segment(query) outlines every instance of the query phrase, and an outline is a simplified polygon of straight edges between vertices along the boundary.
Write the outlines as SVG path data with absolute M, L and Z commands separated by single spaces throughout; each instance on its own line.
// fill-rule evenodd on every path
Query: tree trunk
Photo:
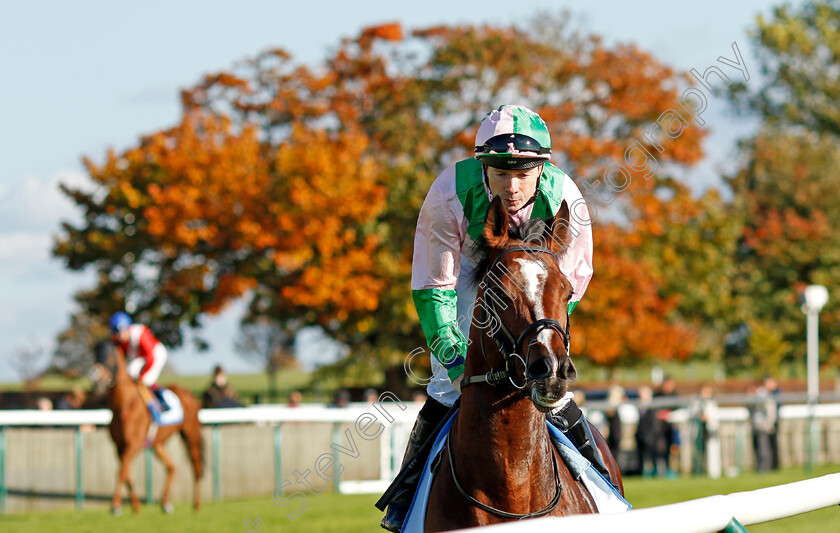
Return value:
M 278 373 L 277 369 L 270 369 L 267 371 L 268 381 L 268 403 L 273 403 L 277 401 L 278 392 L 277 377 Z
M 404 401 L 410 401 L 411 389 L 408 385 L 408 380 L 403 365 L 399 365 L 387 369 L 385 372 L 385 379 L 384 386 L 385 390 L 391 392 Z

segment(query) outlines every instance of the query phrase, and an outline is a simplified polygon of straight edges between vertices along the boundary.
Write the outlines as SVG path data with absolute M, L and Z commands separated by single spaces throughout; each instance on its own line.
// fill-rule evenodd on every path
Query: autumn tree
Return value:
M 836 230 L 840 222 L 840 213 L 835 200 L 840 194 L 840 186 L 834 174 L 840 166 L 840 144 L 832 137 L 811 132 L 769 129 L 763 131 L 743 147 L 749 158 L 743 168 L 727 180 L 734 194 L 736 208 L 746 215 L 740 236 L 740 267 L 735 282 L 735 293 L 744 303 L 743 322 L 753 323 L 752 330 L 771 330 L 780 335 L 772 346 L 767 346 L 767 337 L 751 339 L 748 362 L 755 361 L 784 347 L 789 347 L 784 357 L 774 356 L 781 361 L 802 367 L 805 350 L 805 318 L 800 309 L 800 293 L 809 284 L 824 284 L 832 290 L 840 273 L 840 236 Z M 837 360 L 840 350 L 837 334 L 840 327 L 840 308 L 833 297 L 821 314 L 822 356 Z
M 14 352 L 11 359 L 11 365 L 22 381 L 26 389 L 31 389 L 36 388 L 36 383 L 43 374 L 45 368 L 48 349 L 43 342 L 32 340 L 27 344 L 17 348 Z
M 745 352 L 732 354 L 743 365 L 769 365 L 764 360 L 783 362 L 801 369 L 805 350 L 805 321 L 800 309 L 799 295 L 804 287 L 813 283 L 827 285 L 832 296 L 821 315 L 822 360 L 837 362 L 840 358 L 840 343 L 836 340 L 840 321 L 839 295 L 833 291 L 839 267 L 837 226 L 840 222 L 840 212 L 834 200 L 840 192 L 835 175 L 840 165 L 840 113 L 836 104 L 840 91 L 837 73 L 840 68 L 840 2 L 827 0 L 807 2 L 797 7 L 786 5 L 775 8 L 770 17 L 759 17 L 751 34 L 758 51 L 763 76 L 758 86 L 752 89 L 742 84 L 734 86 L 730 96 L 738 108 L 761 118 L 761 127 L 756 135 L 743 141 L 741 148 L 743 165 L 726 180 L 732 194 L 735 209 L 745 217 L 739 233 L 739 273 L 734 279 L 736 297 L 743 302 L 740 320 L 753 332 Z
M 396 391 L 405 380 L 402 361 L 413 348 L 425 345 L 409 293 L 413 236 L 418 210 L 434 177 L 449 164 L 472 153 L 475 128 L 487 111 L 503 103 L 522 103 L 539 112 L 549 123 L 556 163 L 579 181 L 604 173 L 678 97 L 685 78 L 631 45 L 606 46 L 600 39 L 571 29 L 562 15 L 538 17 L 526 27 L 437 27 L 405 33 L 397 23 L 366 29 L 355 39 L 345 39 L 323 64 L 312 67 L 297 64 L 282 50 L 268 50 L 230 72 L 214 73 L 182 93 L 183 117 L 177 127 L 151 135 L 123 153 L 109 153 L 102 165 L 87 161 L 89 172 L 100 188 L 90 195 L 64 187 L 86 215 L 84 225 L 65 224 L 54 252 L 76 270 L 91 265 L 101 273 L 97 287 L 79 299 L 87 308 L 103 314 L 130 303 L 140 318 L 177 345 L 184 325 L 200 327 L 202 315 L 219 311 L 234 298 L 250 297 L 249 308 L 291 331 L 314 324 L 352 350 L 335 368 L 347 380 L 372 380 L 385 369 L 388 386 Z M 580 334 L 588 339 L 583 356 L 605 363 L 652 353 L 663 359 L 690 353 L 693 340 L 676 313 L 679 298 L 662 287 L 668 283 L 655 268 L 638 264 L 647 240 L 662 233 L 651 222 L 664 208 L 663 188 L 671 187 L 666 178 L 639 175 L 611 208 L 622 224 L 596 224 L 596 281 L 580 309 Z M 674 141 L 663 137 L 660 162 L 678 166 L 699 161 L 704 131 L 695 125 Z M 617 321 L 611 339 L 619 348 L 599 346 L 599 328 L 609 310 L 635 318 L 634 304 L 644 306 L 645 320 L 659 338 L 638 336 L 630 323 Z M 626 271 L 633 270 L 637 284 L 623 282 Z M 640 304 L 637 283 L 650 289 Z
M 296 366 L 293 351 L 296 331 L 288 330 L 274 322 L 265 316 L 261 316 L 243 321 L 239 337 L 235 342 L 235 350 L 244 357 L 260 364 L 268 378 L 268 393 L 269 401 L 276 401 L 278 397 L 278 390 L 277 375 L 281 369 Z
M 758 50 L 758 59 L 764 76 L 761 84 L 753 90 L 741 82 L 732 86 L 732 99 L 742 107 L 756 113 L 770 126 L 800 126 L 813 132 L 840 136 L 840 110 L 837 105 L 840 95 L 840 77 L 836 76 L 840 60 L 840 3 L 836 0 L 810 0 L 797 7 L 787 4 L 774 8 L 771 17 L 759 16 L 751 33 L 752 39 Z
M 54 251 L 73 269 L 93 264 L 100 274 L 97 288 L 76 296 L 85 308 L 106 315 L 118 309 L 128 309 L 140 322 L 148 323 L 163 342 L 172 346 L 181 345 L 181 328 L 185 321 L 196 328 L 203 313 L 214 313 L 258 284 L 263 275 L 284 275 L 283 300 L 305 306 L 320 305 L 328 318 L 340 318 L 344 305 L 364 310 L 374 307 L 367 293 L 377 291 L 382 282 L 374 275 L 368 257 L 377 239 L 358 230 L 359 224 L 376 215 L 382 203 L 381 187 L 374 181 L 376 164 L 365 154 L 365 137 L 349 132 L 341 135 L 295 128 L 283 144 L 266 155 L 253 126 L 236 131 L 229 120 L 192 111 L 176 128 L 144 138 L 140 145 L 119 155 L 111 152 L 102 166 L 86 161 L 91 178 L 101 186 L 93 193 L 63 188 L 85 211 L 86 223 L 78 228 L 67 223 Z M 325 280 L 317 275 L 313 267 L 317 264 L 337 274 Z M 352 191 L 364 203 L 352 204 L 343 200 Z
M 110 333 L 107 325 L 98 317 L 85 312 L 76 312 L 71 317 L 70 325 L 57 335 L 57 345 L 53 353 L 49 367 L 48 372 L 70 377 L 87 376 L 95 363 L 94 351 L 97 343 L 107 338 Z

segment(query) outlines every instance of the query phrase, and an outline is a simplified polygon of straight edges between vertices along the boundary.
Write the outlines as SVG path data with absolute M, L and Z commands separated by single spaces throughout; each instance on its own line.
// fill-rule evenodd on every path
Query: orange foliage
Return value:
M 624 230 L 614 225 L 600 226 L 595 236 L 595 273 L 585 297 L 573 317 L 573 355 L 583 355 L 599 364 L 612 365 L 644 360 L 685 359 L 693 352 L 694 333 L 687 325 L 672 324 L 666 319 L 675 311 L 678 300 L 675 296 L 665 297 L 661 296 L 662 284 L 651 265 L 633 253 L 636 247 L 627 243 Z
M 397 41 L 402 40 L 403 36 L 402 28 L 400 23 L 390 23 L 366 28 L 362 31 L 360 39 L 369 39 L 376 38 L 391 41 Z
M 575 179 L 598 177 L 609 164 L 622 161 L 625 151 L 662 112 L 676 105 L 678 78 L 674 71 L 633 46 L 608 47 L 598 38 L 565 31 L 542 20 L 532 28 L 452 26 L 416 30 L 406 39 L 400 23 L 365 28 L 356 39 L 345 39 L 317 70 L 293 63 L 287 51 L 272 49 L 242 64 L 238 71 L 207 75 L 195 86 L 182 92 L 183 118 L 177 126 L 150 136 L 124 154 L 109 153 L 101 167 L 86 161 L 91 176 L 108 190 L 104 202 L 79 197 L 80 205 L 95 205 L 108 222 L 69 230 L 56 249 L 76 268 L 95 262 L 107 274 L 113 265 L 132 267 L 129 255 L 158 267 L 158 288 L 126 287 L 125 292 L 143 291 L 150 306 L 168 304 L 171 322 L 192 321 L 203 312 L 215 313 L 250 290 L 275 299 L 261 312 L 300 324 L 321 324 L 339 341 L 403 356 L 422 342 L 409 291 L 414 226 L 419 208 L 436 173 L 472 151 L 476 125 L 487 111 L 504 103 L 522 103 L 542 113 L 552 133 L 554 158 Z M 670 207 L 656 196 L 657 179 L 636 178 L 623 195 L 629 229 L 595 224 L 595 277 L 575 317 L 584 353 L 600 363 L 646 356 L 683 357 L 692 337 L 668 318 L 676 306 L 674 297 L 658 293 L 662 280 L 636 250 L 663 233 L 663 224 L 690 210 L 689 199 Z M 704 131 L 692 124 L 679 139 L 666 141 L 659 161 L 686 165 L 698 160 Z M 103 282 L 102 292 L 115 289 Z
M 188 293 L 211 292 L 201 305 L 203 310 L 214 314 L 256 285 L 255 274 L 222 273 L 213 281 L 215 274 L 209 266 L 220 255 L 267 256 L 286 275 L 301 270 L 299 285 L 285 287 L 281 292 L 293 306 L 332 308 L 323 320 L 345 316 L 349 309 L 375 309 L 384 281 L 376 277 L 371 258 L 380 243 L 374 236 L 361 237 L 354 228 L 376 217 L 385 205 L 379 166 L 366 154 L 369 145 L 365 135 L 357 131 L 333 134 L 296 125 L 287 141 L 274 151 L 266 153 L 253 124 L 235 131 L 229 119 L 193 110 L 173 129 L 149 136 L 141 145 L 119 156 L 111 153 L 101 168 L 87 162 L 92 176 L 102 183 L 113 183 L 112 199 L 142 213 L 146 228 L 157 249 L 173 259 L 191 257 L 192 268 L 183 268 L 160 288 L 178 301 L 189 300 Z

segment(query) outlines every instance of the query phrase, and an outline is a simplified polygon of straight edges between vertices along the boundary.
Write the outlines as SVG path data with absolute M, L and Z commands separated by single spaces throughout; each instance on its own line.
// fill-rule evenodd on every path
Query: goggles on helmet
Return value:
M 490 138 L 481 146 L 475 146 L 475 157 L 479 159 L 489 156 L 524 157 L 535 157 L 539 159 L 548 159 L 551 153 L 550 148 L 540 146 L 539 142 L 527 135 L 516 133 L 511 133 L 494 136 Z

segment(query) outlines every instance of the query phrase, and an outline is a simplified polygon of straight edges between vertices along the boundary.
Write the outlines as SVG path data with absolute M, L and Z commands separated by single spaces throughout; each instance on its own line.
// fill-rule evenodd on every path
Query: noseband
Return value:
M 536 335 L 547 329 L 556 331 L 563 339 L 565 349 L 568 353 L 570 338 L 570 319 L 567 310 L 566 328 L 557 320 L 550 318 L 544 318 L 531 322 L 516 338 L 498 316 L 493 299 L 484 297 L 481 302 L 482 324 L 486 323 L 488 305 L 498 320 L 499 328 L 491 335 L 504 359 L 505 365 L 505 370 L 497 370 L 491 369 L 484 375 L 464 376 L 461 386 L 462 389 L 471 384 L 485 382 L 492 386 L 496 386 L 507 378 L 514 387 L 521 390 L 525 388 L 534 380 L 527 376 L 527 358 L 529 353 L 524 345 L 527 338 L 532 334 Z M 528 246 L 520 245 L 502 251 L 494 260 L 488 269 L 480 285 L 486 287 L 484 294 L 492 293 L 491 281 L 489 276 L 504 254 L 515 252 L 526 252 L 530 254 L 548 254 L 554 257 L 554 253 L 547 248 L 539 246 Z M 511 362 L 517 360 L 522 362 L 525 372 L 522 385 L 518 385 L 514 380 L 514 372 L 511 368 Z M 487 360 L 483 334 L 480 345 L 485 360 Z M 521 354 L 525 353 L 525 359 Z

